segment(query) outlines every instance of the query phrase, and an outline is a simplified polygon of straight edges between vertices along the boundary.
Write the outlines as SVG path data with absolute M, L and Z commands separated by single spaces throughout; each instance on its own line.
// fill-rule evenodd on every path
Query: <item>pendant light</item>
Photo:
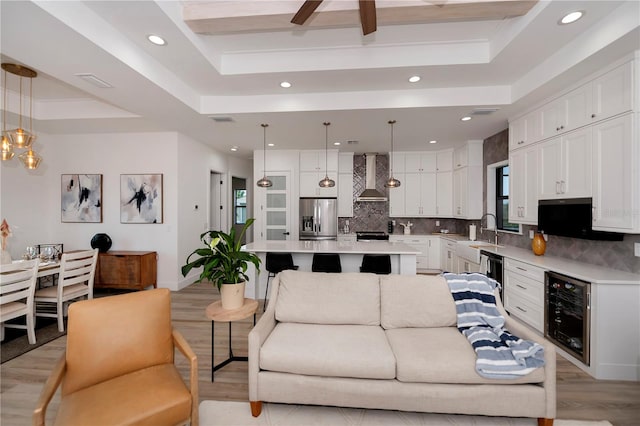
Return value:
M 329 188 L 335 186 L 335 181 L 328 177 L 328 126 L 332 123 L 328 122 L 324 122 L 325 130 L 325 176 L 319 183 L 320 188 Z
M 2 127 L 1 148 L 1 155 L 2 161 L 11 160 L 15 154 L 9 139 L 5 136 L 6 128 L 7 91 L 6 84 L 6 70 L 3 73 L 3 123 Z
M 389 163 L 390 172 L 388 181 L 383 185 L 388 188 L 396 188 L 401 186 L 401 182 L 397 179 L 394 178 L 393 173 L 393 154 L 394 148 L 393 141 L 394 137 L 393 127 L 397 120 L 392 120 L 388 121 L 391 127 L 391 149 Z
M 263 177 L 256 183 L 258 187 L 267 188 L 273 185 L 271 181 L 267 178 L 266 173 L 266 129 L 269 125 L 264 123 L 260 125 L 263 127 L 263 151 L 264 149 L 263 156 Z

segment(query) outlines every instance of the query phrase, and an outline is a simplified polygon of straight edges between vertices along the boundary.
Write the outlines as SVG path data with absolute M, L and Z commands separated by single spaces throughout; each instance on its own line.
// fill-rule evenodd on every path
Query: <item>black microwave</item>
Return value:
M 573 198 L 570 199 L 539 200 L 538 209 L 538 230 L 546 234 L 575 238 L 594 240 L 623 241 L 624 234 L 599 231 L 592 230 L 592 198 Z

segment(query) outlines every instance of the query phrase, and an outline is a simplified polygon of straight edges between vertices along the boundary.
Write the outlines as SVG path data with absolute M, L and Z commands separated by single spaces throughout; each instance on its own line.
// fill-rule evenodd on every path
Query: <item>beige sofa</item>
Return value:
M 413 276 L 348 273 L 337 274 L 284 271 L 275 278 L 266 312 L 249 335 L 249 396 L 253 416 L 260 415 L 262 401 L 427 412 L 539 418 L 538 424 L 552 425 L 556 412 L 556 364 L 554 346 L 507 316 L 498 298 L 499 309 L 507 319 L 506 328 L 518 336 L 539 342 L 545 349 L 545 366 L 519 379 L 500 380 L 483 378 L 475 370 L 475 353 L 465 337 L 457 330 L 455 306 L 445 279 L 440 276 Z

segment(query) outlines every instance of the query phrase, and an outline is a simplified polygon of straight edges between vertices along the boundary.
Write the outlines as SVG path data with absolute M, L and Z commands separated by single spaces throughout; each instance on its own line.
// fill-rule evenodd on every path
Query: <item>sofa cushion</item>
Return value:
M 435 328 L 409 328 L 385 330 L 397 363 L 397 380 L 404 382 L 425 382 L 429 383 L 468 384 L 488 383 L 493 384 L 540 383 L 544 381 L 544 368 L 540 368 L 525 376 L 517 379 L 488 379 L 481 376 L 475 371 L 476 354 L 466 338 L 460 333 L 456 327 L 445 327 Z
M 275 313 L 277 321 L 316 324 L 339 324 L 380 325 L 380 300 L 379 277 L 374 274 L 350 273 L 318 273 L 287 270 L 279 274 L 279 288 L 276 303 Z
M 401 275 L 389 275 L 380 277 L 381 297 L 381 325 L 386 329 L 409 327 L 441 327 L 455 326 L 457 321 L 455 305 L 446 281 L 442 276 L 422 275 L 409 276 Z
M 380 326 L 303 324 L 297 323 L 278 323 L 263 345 L 260 350 L 260 368 L 265 370 L 306 375 L 336 377 L 380 379 L 394 379 L 396 374 L 395 359 L 383 330 Z

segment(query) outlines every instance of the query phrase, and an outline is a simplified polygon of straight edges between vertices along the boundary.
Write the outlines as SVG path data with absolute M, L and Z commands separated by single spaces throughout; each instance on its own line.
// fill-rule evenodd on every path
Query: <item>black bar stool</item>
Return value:
M 266 268 L 268 272 L 267 282 L 266 286 L 265 295 L 265 301 L 263 307 L 263 313 L 266 309 L 267 300 L 269 284 L 269 279 L 276 276 L 280 272 L 284 270 L 297 270 L 298 266 L 293 264 L 292 253 L 266 252 Z
M 312 272 L 338 273 L 342 272 L 340 258 L 339 254 L 331 253 L 315 253 L 313 257 L 312 264 Z
M 382 254 L 363 254 L 362 264 L 360 268 L 360 272 L 368 272 L 378 274 L 391 274 L 391 266 L 390 255 Z

